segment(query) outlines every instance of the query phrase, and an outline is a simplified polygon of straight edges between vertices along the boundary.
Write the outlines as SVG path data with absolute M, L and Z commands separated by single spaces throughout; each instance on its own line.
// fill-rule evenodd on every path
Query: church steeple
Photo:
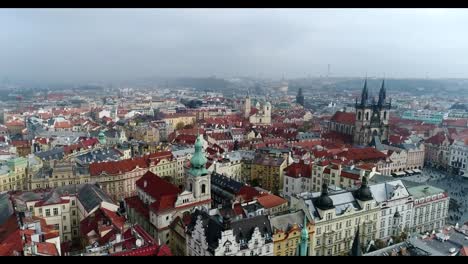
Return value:
M 195 153 L 194 153 L 190 162 L 191 166 L 189 172 L 192 176 L 200 176 L 208 174 L 208 171 L 207 171 L 205 166 L 207 162 L 207 158 L 205 156 L 203 152 L 203 148 L 202 137 L 199 133 L 195 143 Z
M 362 251 L 360 246 L 359 237 L 359 227 L 358 225 L 357 229 L 352 246 L 350 253 L 351 256 L 362 256 Z
M 298 93 L 296 97 L 296 103 L 301 104 L 299 105 L 304 106 L 304 97 L 302 93 L 302 88 L 299 88 Z
M 385 103 L 386 95 L 385 80 L 382 80 L 382 85 L 379 93 L 379 97 L 378 104 L 380 107 Z
M 308 256 L 309 237 L 309 233 L 307 229 L 307 217 L 305 211 L 304 213 L 304 220 L 303 227 L 301 231 L 301 236 L 299 248 L 299 255 L 302 256 Z
M 367 79 L 367 77 L 366 77 L 364 85 L 361 96 L 361 105 L 363 106 L 367 104 L 368 96 Z

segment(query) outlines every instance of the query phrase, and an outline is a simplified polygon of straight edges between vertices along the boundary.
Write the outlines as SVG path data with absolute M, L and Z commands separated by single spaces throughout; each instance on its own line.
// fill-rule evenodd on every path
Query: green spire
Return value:
M 102 144 L 106 144 L 106 137 L 103 131 L 99 131 L 101 132 L 98 134 L 98 141 Z
M 304 214 L 304 220 L 303 227 L 301 231 L 300 250 L 300 256 L 307 256 L 308 254 L 308 248 L 309 236 L 307 228 L 307 217 L 305 213 Z
M 205 166 L 207 162 L 207 158 L 205 156 L 203 152 L 203 145 L 202 140 L 203 140 L 201 135 L 198 135 L 198 136 L 195 143 L 195 152 L 191 160 L 191 166 L 189 172 L 192 176 L 200 176 L 208 174 L 208 171 L 207 171 Z

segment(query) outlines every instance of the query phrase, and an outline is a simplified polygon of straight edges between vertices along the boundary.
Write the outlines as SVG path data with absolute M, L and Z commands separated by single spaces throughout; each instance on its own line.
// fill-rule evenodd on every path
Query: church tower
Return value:
M 296 97 L 296 103 L 304 107 L 304 97 L 302 93 L 302 88 L 299 88 L 298 93 Z
M 359 103 L 356 98 L 355 106 L 356 112 L 355 126 L 353 140 L 355 144 L 362 145 L 368 145 L 375 137 L 379 138 L 382 143 L 388 141 L 388 137 L 389 127 L 388 123 L 391 104 L 386 102 L 386 90 L 384 80 L 382 83 L 381 90 L 380 88 L 378 103 L 374 96 L 371 101 L 369 98 L 367 84 L 367 80 L 366 78 L 361 95 L 361 100 Z
M 198 135 L 195 144 L 195 151 L 190 162 L 190 168 L 187 172 L 186 177 L 186 187 L 188 191 L 192 192 L 196 201 L 203 201 L 211 199 L 210 173 L 206 169 L 207 158 L 203 152 L 203 140 L 201 135 Z
M 244 118 L 247 118 L 248 119 L 250 115 L 251 109 L 251 99 L 249 93 L 248 93 L 245 99 L 244 108 Z

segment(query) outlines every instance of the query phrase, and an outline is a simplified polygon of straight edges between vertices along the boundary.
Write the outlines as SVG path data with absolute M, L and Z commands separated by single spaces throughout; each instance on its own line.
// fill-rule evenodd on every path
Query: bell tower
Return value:
M 201 135 L 198 135 L 195 144 L 195 151 L 190 162 L 190 168 L 186 174 L 186 189 L 193 193 L 194 198 L 198 201 L 202 201 L 207 200 L 211 198 L 210 174 L 206 168 L 207 159 L 203 151 L 203 140 Z

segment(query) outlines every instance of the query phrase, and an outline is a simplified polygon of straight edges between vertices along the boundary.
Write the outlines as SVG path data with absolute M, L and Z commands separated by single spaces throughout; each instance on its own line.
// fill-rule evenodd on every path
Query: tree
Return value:
M 180 130 L 184 128 L 184 123 L 182 122 L 178 122 L 176 125 L 176 130 Z
M 251 182 L 251 184 L 254 188 L 255 187 L 259 186 L 259 182 L 258 179 L 253 179 Z

